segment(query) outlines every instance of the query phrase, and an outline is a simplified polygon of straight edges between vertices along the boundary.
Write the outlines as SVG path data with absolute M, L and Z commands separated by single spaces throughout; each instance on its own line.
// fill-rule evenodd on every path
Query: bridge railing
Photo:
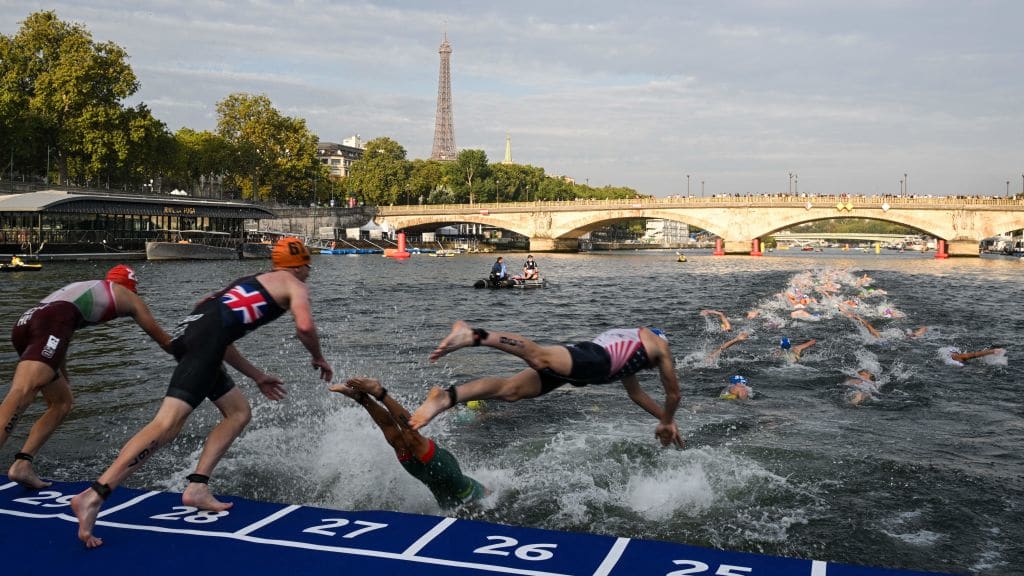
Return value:
M 840 204 L 875 208 L 952 209 L 959 208 L 1024 209 L 1024 197 L 994 197 L 962 196 L 934 197 L 883 195 L 766 195 L 705 196 L 701 198 L 687 197 L 621 199 L 579 199 L 567 201 L 551 201 L 543 200 L 527 202 L 415 205 L 407 206 L 379 206 L 377 212 L 382 215 L 462 213 L 473 212 L 486 213 L 491 210 L 504 212 L 543 211 L 561 211 L 625 209 L 752 207 L 795 206 L 824 208 Z

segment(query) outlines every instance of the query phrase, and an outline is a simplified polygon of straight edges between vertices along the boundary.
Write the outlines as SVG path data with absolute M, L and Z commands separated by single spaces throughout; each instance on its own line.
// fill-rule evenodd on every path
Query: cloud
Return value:
M 387 135 L 402 143 L 412 157 L 428 157 L 432 145 L 438 74 L 438 46 L 445 31 L 452 44 L 452 81 L 456 142 L 461 147 L 483 148 L 493 161 L 503 157 L 506 133 L 511 136 L 514 158 L 597 185 L 623 185 L 654 195 L 678 194 L 688 172 L 692 183 L 704 180 L 708 192 L 785 191 L 790 170 L 801 173 L 801 191 L 886 192 L 908 171 L 920 189 L 942 194 L 964 193 L 966 188 L 996 188 L 1019 175 L 1024 118 L 1019 114 L 1023 47 L 1015 40 L 1024 5 L 1004 0 L 977 5 L 948 1 L 871 1 L 751 0 L 695 5 L 660 0 L 627 6 L 606 0 L 522 1 L 510 4 L 449 0 L 426 4 L 412 1 L 253 0 L 246 2 L 153 1 L 127 11 L 122 0 L 95 0 L 87 5 L 67 0 L 49 3 L 61 19 L 83 23 L 98 41 L 110 40 L 126 48 L 142 86 L 134 100 L 145 101 L 170 128 L 213 129 L 216 103 L 232 92 L 266 93 L 282 113 L 302 118 L 323 140 L 338 141 L 357 132 L 365 138 Z M 13 34 L 23 17 L 40 8 L 35 1 L 6 0 L 0 34 Z

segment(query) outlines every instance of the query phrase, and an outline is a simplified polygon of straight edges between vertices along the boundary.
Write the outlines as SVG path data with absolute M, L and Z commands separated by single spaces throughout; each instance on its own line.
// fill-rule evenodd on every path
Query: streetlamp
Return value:
M 907 173 L 904 173 L 904 179 L 903 177 L 904 185 L 904 194 L 909 197 L 909 182 Z
M 687 197 L 691 196 L 690 195 L 690 174 L 686 174 L 687 186 Z M 1022 178 L 1024 178 L 1024 175 L 1022 175 Z
M 1006 183 L 1006 197 L 1009 198 L 1010 196 L 1009 188 L 1010 186 L 1010 180 L 1007 180 Z
M 788 174 L 789 179 L 788 190 L 788 194 L 792 196 L 793 178 L 794 174 L 790 171 Z
M 904 181 L 905 180 L 901 179 L 898 181 L 900 186 L 899 191 L 899 196 L 902 197 L 904 196 Z
M 798 180 L 798 174 L 793 173 L 794 181 L 794 194 L 799 195 Z
M 704 195 L 705 182 L 702 178 L 701 183 L 701 196 L 703 199 Z
M 51 147 L 47 144 L 47 166 L 45 178 L 45 182 L 47 186 L 49 185 L 50 165 L 50 159 Z

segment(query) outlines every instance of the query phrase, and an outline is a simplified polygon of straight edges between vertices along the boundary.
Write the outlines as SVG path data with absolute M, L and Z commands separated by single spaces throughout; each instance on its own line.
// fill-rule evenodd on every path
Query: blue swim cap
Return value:
M 668 342 L 668 338 L 665 332 L 662 330 L 658 328 L 650 327 L 649 330 L 653 333 L 667 342 Z
M 740 375 L 733 375 L 730 380 L 731 384 L 741 384 L 746 385 L 748 380 L 744 377 Z
M 788 338 L 786 337 L 782 337 L 780 341 L 780 348 L 784 350 L 788 350 L 791 348 L 791 344 Z

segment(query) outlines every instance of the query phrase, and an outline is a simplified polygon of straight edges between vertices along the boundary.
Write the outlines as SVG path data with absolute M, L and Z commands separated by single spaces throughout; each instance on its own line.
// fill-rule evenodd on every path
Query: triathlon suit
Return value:
M 572 368 L 568 376 L 557 373 L 548 368 L 539 371 L 542 387 L 540 395 L 545 394 L 566 383 L 576 386 L 585 386 L 589 384 L 603 384 L 612 382 L 634 374 L 643 369 L 651 367 L 648 356 L 639 335 L 640 329 L 614 329 L 601 333 L 590 342 L 582 342 L 566 346 L 572 359 Z
M 408 456 L 399 459 L 404 469 L 428 487 L 442 509 L 449 509 L 483 497 L 485 493 L 483 486 L 476 480 L 463 474 L 455 457 L 445 449 L 437 446 L 434 440 L 430 439 L 430 449 L 422 457 Z
M 536 272 L 538 267 L 535 260 L 527 260 L 524 265 L 524 269 L 527 275 L 530 275 Z
M 103 323 L 118 317 L 113 284 L 105 279 L 72 283 L 54 292 L 42 300 L 39 305 L 28 310 L 23 314 L 12 330 L 12 342 L 21 360 L 33 360 L 45 363 L 56 371 L 64 361 L 74 331 L 84 326 Z
M 233 388 L 234 383 L 223 367 L 223 356 L 229 345 L 249 332 L 278 318 L 286 311 L 271 296 L 264 286 L 253 275 L 238 279 L 200 303 L 173 331 L 172 352 L 179 363 L 172 376 L 167 395 L 186 402 L 195 408 L 206 398 L 215 401 Z

